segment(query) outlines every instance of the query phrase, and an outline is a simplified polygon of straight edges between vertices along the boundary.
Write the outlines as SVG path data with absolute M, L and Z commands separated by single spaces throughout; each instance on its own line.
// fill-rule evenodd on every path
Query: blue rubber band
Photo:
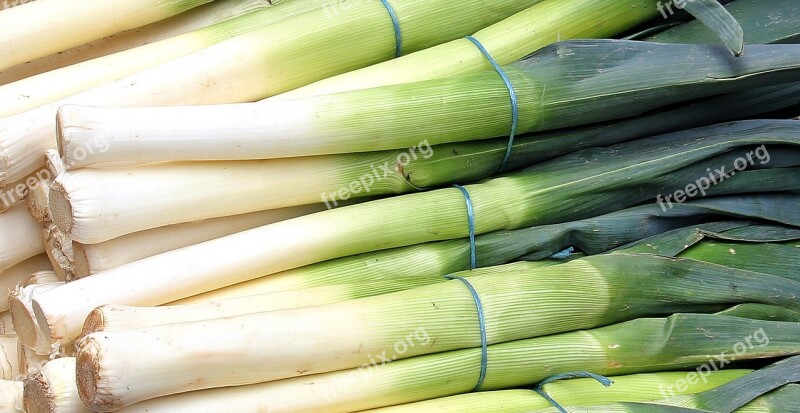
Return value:
M 396 51 L 395 58 L 402 56 L 402 34 L 400 28 L 399 20 L 394 10 L 387 0 L 381 0 L 382 4 L 384 5 L 388 12 L 391 18 L 394 28 L 395 35 L 396 41 Z
M 563 251 L 557 253 L 552 255 L 550 258 L 557 259 L 564 259 L 570 257 L 573 252 L 575 251 L 574 247 L 569 247 Z
M 543 389 L 544 385 L 557 381 L 566 379 L 583 378 L 590 378 L 594 379 L 606 387 L 608 387 L 615 382 L 614 381 L 606 377 L 588 372 L 580 371 L 582 372 L 569 372 L 555 375 L 541 382 L 534 387 L 534 390 L 554 406 L 562 413 L 568 413 L 562 406 L 547 394 Z
M 477 393 L 481 389 L 485 379 L 488 366 L 488 343 L 486 329 L 485 318 L 482 304 L 478 293 L 468 280 L 462 277 L 452 275 L 448 275 L 444 278 L 451 280 L 459 280 L 467 286 L 471 293 L 477 309 L 480 327 L 481 345 L 481 364 L 478 382 L 473 391 Z
M 472 42 L 481 52 L 491 64 L 501 77 L 508 89 L 511 101 L 512 109 L 512 123 L 511 130 L 509 134 L 509 140 L 506 152 L 502 162 L 500 172 L 504 171 L 506 169 L 512 152 L 514 140 L 517 133 L 519 114 L 518 98 L 510 79 L 507 74 L 493 58 L 485 48 L 478 40 L 471 36 L 466 36 L 466 39 Z
M 467 208 L 469 232 L 470 248 L 470 269 L 477 269 L 476 236 L 475 221 L 474 210 L 471 198 L 467 190 L 463 186 L 457 185 L 453 185 L 461 191 L 465 198 Z

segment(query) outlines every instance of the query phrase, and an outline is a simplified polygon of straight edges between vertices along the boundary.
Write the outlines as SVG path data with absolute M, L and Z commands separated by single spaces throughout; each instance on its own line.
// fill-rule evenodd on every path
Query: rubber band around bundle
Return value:
M 468 280 L 462 277 L 451 275 L 449 275 L 444 277 L 451 280 L 458 280 L 465 284 L 471 293 L 477 309 L 480 328 L 481 346 L 481 362 L 479 378 L 473 392 L 478 392 L 482 387 L 485 379 L 488 366 L 488 345 L 485 318 L 483 308 L 480 298 L 476 290 Z
M 615 382 L 614 381 L 606 377 L 592 373 L 583 371 L 578 372 L 571 372 L 558 374 L 550 377 L 541 382 L 534 387 L 534 390 L 554 406 L 562 413 L 568 413 L 567 410 L 551 397 L 543 390 L 543 386 L 550 383 L 561 380 L 579 378 L 590 378 L 594 379 L 604 386 L 608 387 Z
M 471 198 L 468 191 L 463 186 L 457 185 L 453 185 L 461 191 L 464 196 L 466 202 L 468 219 L 469 238 L 470 246 L 470 269 L 477 269 L 476 237 L 476 232 L 474 210 Z
M 511 130 L 509 134 L 509 140 L 506 152 L 500 168 L 501 173 L 507 168 L 513 148 L 513 144 L 517 133 L 519 114 L 518 98 L 510 79 L 507 74 L 494 59 L 480 42 L 472 36 L 466 36 L 466 39 L 473 43 L 487 59 L 503 80 L 509 92 L 512 108 L 512 123 Z
M 391 18 L 394 28 L 396 43 L 396 51 L 395 58 L 402 56 L 402 48 L 403 44 L 402 39 L 402 33 L 400 27 L 399 20 L 394 10 L 387 0 L 380 0 L 387 10 Z

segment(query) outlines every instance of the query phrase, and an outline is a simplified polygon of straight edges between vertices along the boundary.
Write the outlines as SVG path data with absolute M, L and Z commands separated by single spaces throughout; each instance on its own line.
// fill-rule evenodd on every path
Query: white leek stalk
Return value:
M 271 6 L 263 0 L 216 0 L 169 18 L 94 41 L 0 71 L 0 85 L 9 83 L 32 76 L 107 55 L 130 49 L 209 26 L 259 8 Z
M 76 359 L 72 357 L 61 357 L 48 362 L 40 371 L 28 376 L 24 383 L 24 405 L 27 412 L 32 413 L 44 412 L 49 413 L 92 413 L 81 401 L 78 395 L 75 377 L 75 369 Z
M 17 181 L 4 186 L 0 187 L 0 214 L 6 211 L 16 204 L 24 200 L 27 189 L 27 178 Z
M 234 36 L 318 7 L 318 0 L 276 0 L 275 4 L 281 4 L 280 8 L 256 11 L 233 19 L 155 42 L 82 62 L 26 78 L 0 86 L 0 116 L 9 116 L 21 113 L 59 100 L 91 88 L 146 70 L 189 54 Z
M 0 379 L 5 380 L 17 380 L 20 376 L 20 367 L 19 362 L 20 358 L 18 354 L 19 344 L 19 339 L 14 335 L 2 335 L 0 338 Z
M 543 47 L 556 42 L 578 38 L 602 38 L 611 37 L 658 15 L 656 0 L 558 0 L 539 3 L 473 35 L 500 65 L 510 64 Z M 486 58 L 473 43 L 465 39 L 458 39 L 385 62 L 322 80 L 269 99 L 285 99 L 326 94 L 440 78 L 492 69 Z
M 213 0 L 179 0 L 175 1 L 155 0 L 115 1 L 91 0 L 83 1 L 79 4 L 58 0 L 40 0 L 0 12 L 0 27 L 4 27 L 4 35 L 0 40 L 0 70 L 61 51 L 116 33 L 141 26 L 170 17 L 197 6 L 207 3 Z
M 64 281 L 64 279 L 59 277 L 54 271 L 45 270 L 43 271 L 38 271 L 33 273 L 28 280 L 24 283 L 23 287 L 29 286 L 37 284 L 43 284 L 59 282 Z
M 61 231 L 55 224 L 49 223 L 45 223 L 41 231 L 44 244 L 45 251 L 58 277 L 63 280 L 71 281 L 77 278 L 74 269 L 75 265 L 73 243 L 72 239 Z
M 325 208 L 322 204 L 263 211 L 196 222 L 172 225 L 134 233 L 96 244 L 84 244 L 73 242 L 75 277 L 80 278 L 158 254 L 207 241 L 257 227 L 321 211 Z
M 22 262 L 43 252 L 44 248 L 40 225 L 31 218 L 24 204 L 17 204 L 1 215 L 0 216 L 0 230 L 2 230 L 2 235 L 0 238 L 0 272 L 3 272 Z
M 151 307 L 140 307 L 109 305 L 102 306 L 92 311 L 85 321 L 82 335 L 88 335 L 97 332 L 115 332 L 157 326 L 237 316 L 269 311 L 284 310 L 346 301 L 365 295 L 364 291 L 392 291 L 391 285 L 362 288 L 355 286 L 341 285 L 310 288 L 302 290 L 277 292 L 190 305 L 182 305 Z
M 343 10 L 333 19 L 330 8 L 317 8 L 222 41 L 193 53 L 127 77 L 87 90 L 46 106 L 0 120 L 0 146 L 6 153 L 6 164 L 0 163 L 0 184 L 18 179 L 41 166 L 41 151 L 56 147 L 54 116 L 58 107 L 65 104 L 143 106 L 148 105 L 193 105 L 247 102 L 261 99 L 296 88 L 324 78 L 390 59 L 395 55 L 396 43 L 394 30 L 385 8 L 381 3 L 363 2 Z M 497 22 L 540 1 L 536 0 L 494 0 L 491 9 L 484 8 L 484 2 L 477 0 L 394 0 L 393 5 L 403 25 L 404 52 L 411 52 L 452 40 Z M 242 17 L 282 9 L 276 7 L 251 13 Z M 102 150 L 96 145 L 82 150 Z M 442 26 L 441 21 L 449 18 L 450 24 Z
M 352 156 L 337 156 L 253 161 L 170 163 L 128 168 L 87 168 L 71 171 L 60 176 L 52 186 L 50 194 L 50 208 L 56 225 L 74 240 L 84 244 L 95 244 L 137 232 L 174 224 L 235 215 L 286 207 L 319 203 L 324 193 L 335 192 L 354 183 L 361 185 L 360 180 L 366 174 L 373 185 L 361 191 L 363 195 L 397 192 L 407 187 L 401 174 L 394 171 L 397 154 L 375 156 L 375 165 L 384 166 L 383 161 L 391 162 L 392 174 L 384 179 L 384 172 Z M 107 218 L 116 217 L 110 226 Z
M 0 274 L 0 295 L 6 295 L 10 292 L 15 291 L 18 285 L 24 283 L 35 273 L 41 271 L 52 271 L 53 268 L 46 254 L 43 253 L 30 258 L 1 273 Z M 9 304 L 7 299 L 0 299 L 0 312 L 5 312 L 9 310 Z
M 21 381 L 0 380 L 0 410 L 9 413 L 25 413 L 23 406 L 23 382 Z
M 12 317 L 15 330 L 21 342 L 26 346 L 34 350 L 37 354 L 44 355 L 53 353 L 53 346 L 51 342 L 39 326 L 31 307 L 31 301 L 37 295 L 64 285 L 65 281 L 54 281 L 49 283 L 37 284 L 33 284 L 28 286 L 20 287 L 14 292 L 9 295 Z

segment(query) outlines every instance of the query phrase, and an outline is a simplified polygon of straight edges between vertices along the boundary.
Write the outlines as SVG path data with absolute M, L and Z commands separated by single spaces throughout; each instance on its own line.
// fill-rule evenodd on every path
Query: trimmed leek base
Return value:
M 213 0 L 182 0 L 165 2 L 161 0 L 140 0 L 135 2 L 120 0 L 113 1 L 95 0 L 82 1 L 80 7 L 70 2 L 64 2 L 57 0 L 39 0 L 0 12 L 0 25 L 6 32 L 14 35 L 0 39 L 0 70 L 61 51 L 116 33 L 141 26 L 173 16 Z M 54 33 L 62 34 L 55 37 Z
M 261 8 L 271 6 L 262 0 L 217 0 L 155 23 L 118 33 L 106 38 L 94 41 L 54 54 L 37 59 L 0 71 L 0 86 L 22 79 L 89 60 L 123 51 L 203 28 L 235 17 L 241 14 Z
M 433 339 L 428 343 L 411 343 L 392 357 L 398 360 L 425 354 L 479 346 L 474 300 L 462 283 L 456 280 L 400 292 L 328 305 L 153 327 L 145 329 L 90 334 L 78 342 L 79 389 L 82 398 L 92 409 L 106 411 L 155 397 L 204 388 L 240 385 L 357 367 L 411 334 L 423 332 Z M 757 281 L 752 281 L 752 273 L 688 260 L 676 260 L 648 255 L 614 255 L 587 258 L 549 267 L 523 263 L 474 270 L 468 274 L 483 303 L 489 344 L 547 335 L 580 328 L 589 328 L 651 314 L 660 314 L 721 303 L 744 301 L 770 302 L 800 309 L 800 304 L 792 301 L 800 292 L 800 283 L 760 273 Z M 150 363 L 129 371 L 126 363 L 142 352 L 150 355 Z M 705 287 L 714 291 L 699 298 L 692 292 Z M 208 331 L 227 331 L 218 339 L 209 336 Z M 232 354 L 250 354 L 246 357 L 231 357 Z M 523 314 L 537 314 L 537 317 L 519 317 Z M 175 372 L 167 377 L 162 374 L 166 370 Z M 204 361 L 196 360 L 201 353 Z
M 763 328 L 770 339 L 770 346 L 761 347 L 753 340 L 754 347 L 741 356 L 741 360 L 797 354 L 800 342 L 797 323 L 782 323 L 703 315 L 676 315 L 665 319 L 642 319 L 592 330 L 572 332 L 490 346 L 488 371 L 483 389 L 487 391 L 530 386 L 558 373 L 574 371 L 588 371 L 608 376 L 681 369 L 692 369 L 708 361 L 709 357 L 731 349 L 744 338 Z M 428 355 L 382 364 L 379 360 L 360 369 L 346 370 L 253 385 L 198 391 L 141 402 L 123 409 L 120 413 L 216 413 L 222 411 L 234 411 L 242 413 L 273 412 L 309 412 L 343 413 L 400 404 L 470 392 L 477 382 L 481 356 L 480 348 Z
M 28 376 L 24 383 L 24 406 L 26 411 L 30 413 L 87 413 L 91 412 L 80 400 L 75 382 L 75 369 L 76 359 L 72 357 L 62 357 L 50 361 L 39 371 Z
M 709 390 L 750 373 L 752 370 L 720 370 L 693 384 L 688 384 L 679 390 L 674 388 L 677 380 L 685 380 L 689 371 L 678 372 L 647 373 L 624 376 L 612 376 L 613 385 L 606 388 L 593 379 L 574 379 L 546 384 L 543 388 L 550 396 L 564 406 L 588 406 L 613 402 L 644 402 L 664 398 L 666 386 L 672 386 L 670 391 L 675 395 L 692 394 Z M 470 393 L 397 406 L 368 410 L 373 413 L 417 413 L 428 412 L 451 413 L 511 413 L 526 412 L 550 407 L 551 403 L 532 390 L 506 390 L 502 391 Z
M 26 413 L 23 409 L 23 383 L 19 381 L 0 380 L 0 411 L 11 413 Z M 28 413 L 32 413 L 30 410 Z
M 51 220 L 49 208 L 49 193 L 52 182 L 48 181 L 39 181 L 35 184 L 28 187 L 28 191 L 25 198 L 27 209 L 33 219 L 37 222 L 53 221 Z
M 17 204 L 4 213 L 0 214 L 0 228 L 2 232 L 0 239 L 0 272 L 3 272 L 22 262 L 43 252 L 44 252 L 44 243 L 42 237 L 40 224 L 34 221 L 29 214 L 24 204 Z
M 324 204 L 311 205 L 263 211 L 196 222 L 172 225 L 134 233 L 96 244 L 83 244 L 73 241 L 75 277 L 79 278 L 110 269 L 141 259 L 261 226 L 325 210 Z
M 59 152 L 55 149 L 49 149 L 45 151 L 45 166 L 51 174 L 50 181 L 54 181 L 57 177 L 66 172 L 67 170 L 66 166 L 60 156 Z
M 44 240 L 45 251 L 52 265 L 54 270 L 62 280 L 72 281 L 77 278 L 74 269 L 75 265 L 73 243 L 69 237 L 59 230 L 57 226 L 51 223 L 46 223 L 42 230 L 42 236 Z
M 15 290 L 19 284 L 24 283 L 30 278 L 32 274 L 41 271 L 54 270 L 46 254 L 42 253 L 28 259 L 1 273 L 0 274 L 0 296 Z M 0 299 L 0 312 L 4 312 L 9 310 L 8 300 Z
M 38 354 L 45 355 L 53 352 L 53 347 L 51 342 L 39 326 L 31 307 L 31 300 L 36 295 L 59 287 L 66 284 L 62 281 L 58 281 L 42 284 L 35 284 L 17 288 L 17 290 L 9 295 L 12 318 L 14 324 L 14 328 L 21 342 L 27 347 L 31 348 Z

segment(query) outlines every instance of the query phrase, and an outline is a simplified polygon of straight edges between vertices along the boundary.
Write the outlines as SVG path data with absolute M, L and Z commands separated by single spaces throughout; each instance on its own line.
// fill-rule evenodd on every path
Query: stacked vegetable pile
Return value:
M 800 412 L 800 106 L 800 6 L 796 1 L 518 0 L 272 0 L 92 1 L 36 0 L 0 10 L 0 107 L 0 282 L 10 295 L 0 302 L 0 410 L 11 412 L 659 412 Z

